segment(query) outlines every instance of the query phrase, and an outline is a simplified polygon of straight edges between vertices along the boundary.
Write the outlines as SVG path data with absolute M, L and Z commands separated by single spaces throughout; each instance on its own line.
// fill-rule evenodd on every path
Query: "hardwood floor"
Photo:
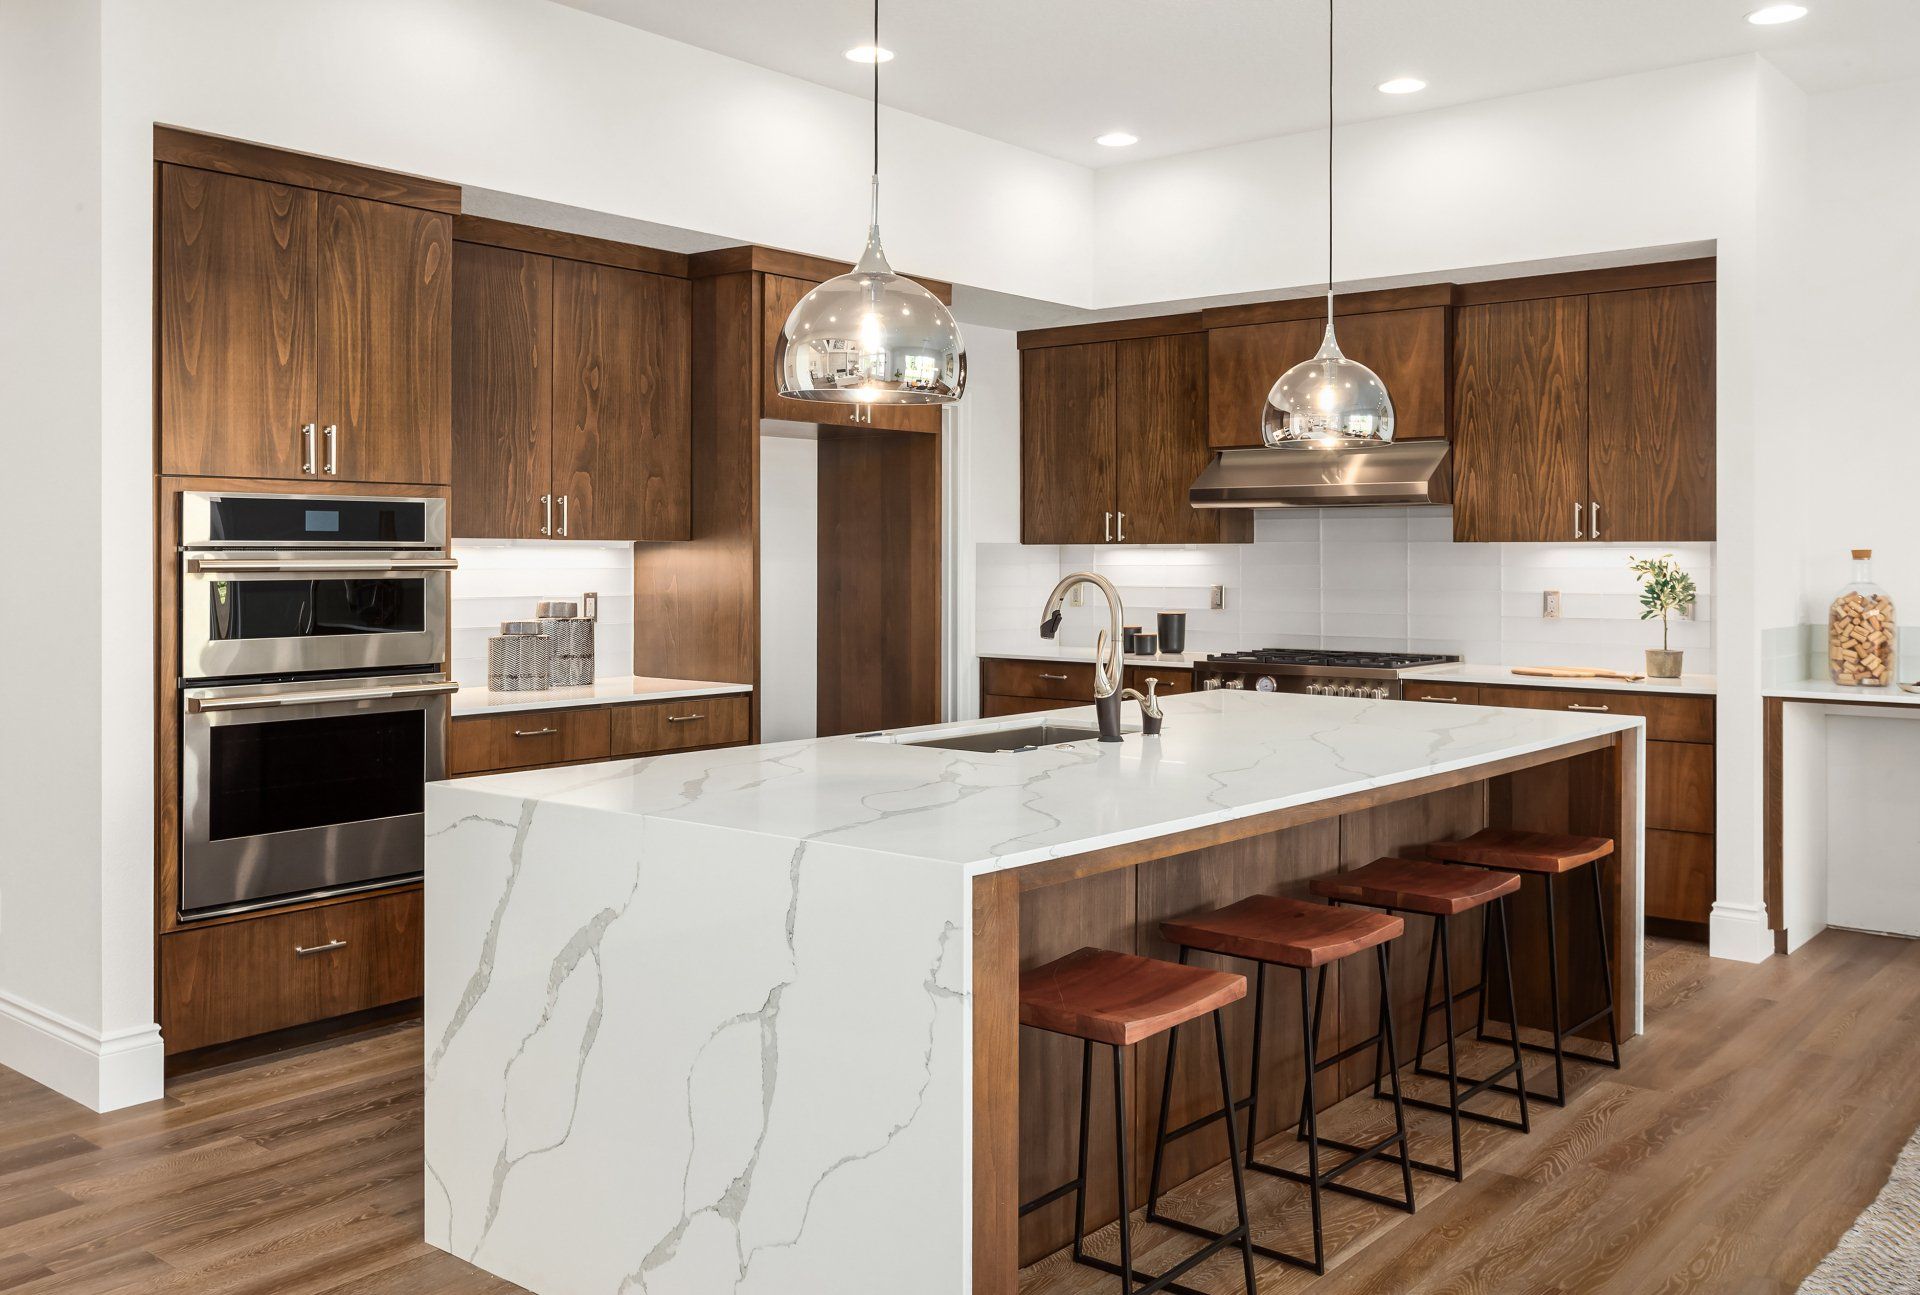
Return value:
M 1532 1136 L 1469 1125 L 1467 1184 L 1417 1177 L 1421 1211 L 1412 1218 L 1329 1196 L 1328 1225 L 1333 1268 L 1324 1279 L 1261 1262 L 1260 1291 L 1384 1295 L 1587 1292 L 1787 1295 L 1874 1196 L 1920 1117 L 1920 943 L 1831 931 L 1793 955 L 1756 966 L 1711 962 L 1697 945 L 1649 941 L 1647 1037 L 1632 1046 L 1623 1072 L 1574 1067 L 1577 1095 L 1564 1112 L 1536 1106 Z M 405 1021 L 374 1032 L 178 1078 L 165 1102 L 100 1117 L 0 1069 L 0 1291 L 12 1295 L 501 1295 L 515 1291 L 421 1242 L 420 1028 Z M 1249 1185 L 1258 1229 L 1291 1242 L 1304 1238 L 1304 1198 L 1296 1186 L 1255 1175 Z M 1023 1273 L 1024 1295 L 1110 1291 L 1113 1279 L 1054 1256 Z M 1224 1169 L 1169 1194 L 1170 1213 L 1218 1221 L 1231 1209 Z M 1361 1096 L 1327 1116 L 1331 1136 L 1383 1125 L 1387 1108 Z M 1191 1242 L 1141 1224 L 1139 1263 L 1156 1271 Z M 1203 1290 L 1239 1291 L 1237 1259 L 1225 1255 L 1189 1278 Z M 1411 1112 L 1418 1156 L 1440 1153 L 1445 1118 Z M 1265 1153 L 1300 1158 L 1297 1145 L 1281 1137 Z M 1111 1254 L 1111 1228 L 1093 1243 Z

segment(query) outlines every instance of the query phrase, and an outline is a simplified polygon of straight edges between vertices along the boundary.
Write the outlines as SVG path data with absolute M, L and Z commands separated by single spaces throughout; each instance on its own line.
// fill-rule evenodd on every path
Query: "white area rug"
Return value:
M 1920 1134 L 1916 1134 L 1900 1154 L 1885 1188 L 1799 1289 L 1800 1295 L 1920 1295 Z

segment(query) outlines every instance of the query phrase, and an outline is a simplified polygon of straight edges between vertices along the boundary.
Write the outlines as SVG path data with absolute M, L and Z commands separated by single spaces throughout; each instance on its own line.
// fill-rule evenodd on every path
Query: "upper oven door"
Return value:
M 181 606 L 182 676 L 193 679 L 433 665 L 445 662 L 449 572 L 457 565 L 453 558 L 426 553 L 275 551 L 213 552 L 189 551 L 182 555 Z

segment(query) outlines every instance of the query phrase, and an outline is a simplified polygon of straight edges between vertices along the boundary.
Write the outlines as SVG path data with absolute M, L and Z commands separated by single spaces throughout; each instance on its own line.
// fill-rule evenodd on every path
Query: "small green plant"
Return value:
M 1685 608 L 1696 601 L 1697 591 L 1693 578 L 1683 570 L 1671 553 L 1658 558 L 1630 559 L 1630 567 L 1642 587 L 1640 596 L 1642 620 L 1660 619 L 1662 626 L 1662 650 L 1669 650 L 1669 615 Z

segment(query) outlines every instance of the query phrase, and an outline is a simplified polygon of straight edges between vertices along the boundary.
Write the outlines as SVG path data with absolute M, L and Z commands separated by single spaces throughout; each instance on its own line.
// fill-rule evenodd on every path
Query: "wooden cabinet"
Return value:
M 1403 686 L 1402 700 L 1454 704 L 1476 705 L 1482 704 L 1481 689 L 1475 685 L 1440 682 L 1405 682 Z
M 451 217 L 441 212 L 168 164 L 160 167 L 159 256 L 161 471 L 179 475 L 437 484 L 450 480 Z
M 1196 510 L 1188 504 L 1187 490 L 1211 458 L 1206 441 L 1207 353 L 1204 334 L 1193 330 L 1111 340 L 1033 346 L 1021 352 L 1022 536 L 1025 543 L 1196 543 L 1250 540 L 1252 519 L 1246 511 Z
M 415 998 L 423 992 L 423 904 L 418 885 L 366 898 L 169 932 L 160 936 L 159 993 L 165 1052 L 169 1055 Z
M 1059 663 L 1007 658 L 984 658 L 981 663 L 981 714 L 988 718 L 1092 703 L 1093 668 L 1090 663 L 1074 662 Z M 1123 673 L 1123 685 L 1145 692 L 1147 677 L 1158 678 L 1157 693 L 1162 696 L 1172 696 L 1193 691 L 1193 670 L 1184 662 L 1163 665 L 1125 665 Z
M 454 533 L 460 537 L 686 540 L 691 532 L 691 295 L 685 278 L 463 241 L 456 256 L 454 326 Z
M 830 426 L 858 427 L 863 429 L 934 433 L 941 431 L 941 407 L 937 405 L 862 405 L 796 400 L 780 395 L 776 347 L 785 322 L 796 305 L 819 282 L 780 274 L 765 274 L 763 280 L 761 417 Z
M 1709 541 L 1715 536 L 1714 283 L 1691 282 L 1470 304 L 1456 311 L 1454 353 L 1455 540 L 1467 541 Z
M 449 776 L 460 776 L 740 744 L 750 740 L 751 698 L 746 693 L 706 697 L 517 711 L 498 715 L 465 715 L 452 720 L 448 762 Z
M 613 756 L 635 756 L 740 744 L 748 740 L 751 705 L 747 695 L 731 695 L 623 705 L 610 708 Z
M 1404 309 L 1341 313 L 1336 305 L 1337 336 L 1344 354 L 1376 371 L 1385 385 L 1395 406 L 1395 439 L 1445 439 L 1449 428 L 1448 310 L 1443 304 Z M 1206 332 L 1208 351 L 1208 443 L 1215 448 L 1260 447 L 1262 417 L 1268 393 L 1280 374 L 1317 353 L 1325 332 L 1325 316 L 1317 312 L 1309 317 L 1211 327 Z

